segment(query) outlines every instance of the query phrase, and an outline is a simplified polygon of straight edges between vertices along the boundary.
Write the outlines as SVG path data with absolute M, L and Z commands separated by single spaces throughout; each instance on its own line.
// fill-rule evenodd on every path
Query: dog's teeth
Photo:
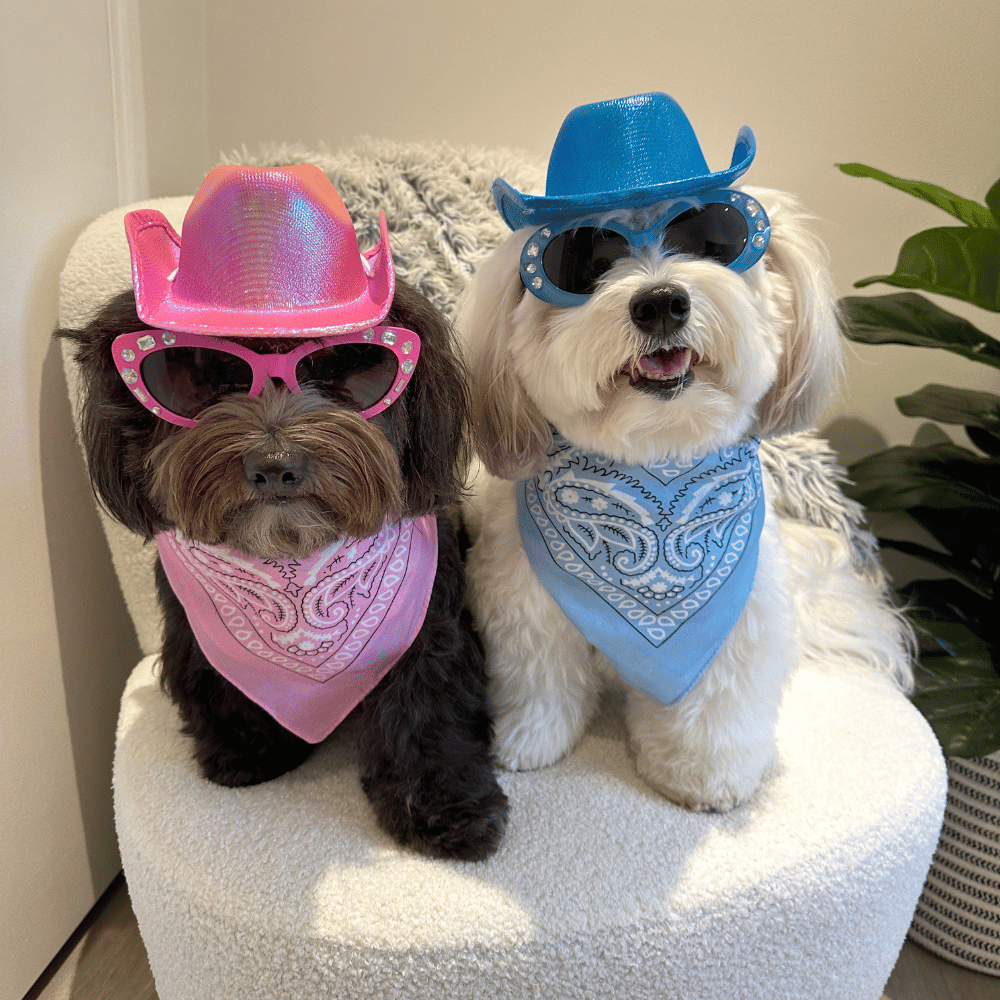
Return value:
M 660 351 L 641 356 L 634 370 L 635 374 L 639 377 L 654 379 L 671 379 L 683 374 L 690 367 L 692 352 L 690 348 L 673 348 L 668 350 Z

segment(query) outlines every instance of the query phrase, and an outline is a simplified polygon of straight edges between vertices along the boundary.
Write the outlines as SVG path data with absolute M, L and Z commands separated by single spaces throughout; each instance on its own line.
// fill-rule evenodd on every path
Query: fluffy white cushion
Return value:
M 237 791 L 200 779 L 174 709 L 158 688 L 151 656 L 137 666 L 123 698 L 114 777 L 117 826 L 130 892 L 161 1000 L 340 997 L 345 998 L 624 998 L 873 1000 L 880 995 L 904 938 L 936 841 L 947 783 L 939 750 L 921 716 L 881 678 L 812 670 L 799 671 L 786 694 L 778 732 L 779 770 L 753 802 L 727 815 L 688 813 L 662 799 L 639 780 L 625 742 L 621 706 L 609 700 L 574 754 L 549 769 L 501 777 L 511 801 L 511 823 L 498 855 L 481 864 L 429 860 L 399 848 L 377 827 L 360 787 L 350 731 L 337 731 L 302 768 L 265 785 Z

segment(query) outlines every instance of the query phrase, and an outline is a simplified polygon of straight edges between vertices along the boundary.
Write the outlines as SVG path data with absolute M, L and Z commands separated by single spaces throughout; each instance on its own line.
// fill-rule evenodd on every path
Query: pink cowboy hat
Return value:
M 208 174 L 187 211 L 180 237 L 159 210 L 141 210 L 127 213 L 124 224 L 131 251 L 137 313 L 146 324 L 162 329 L 236 337 L 337 335 L 380 323 L 389 310 L 394 295 L 394 272 L 384 214 L 380 213 L 380 243 L 362 256 L 348 210 L 327 176 L 314 165 L 275 168 L 219 166 Z

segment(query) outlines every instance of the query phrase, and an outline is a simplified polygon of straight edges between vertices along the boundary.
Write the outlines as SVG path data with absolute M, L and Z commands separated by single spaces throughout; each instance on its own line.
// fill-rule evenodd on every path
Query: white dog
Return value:
M 664 94 L 577 108 L 565 122 L 551 159 L 546 196 L 523 196 L 499 180 L 493 191 L 513 233 L 477 273 L 462 304 L 458 321 L 472 378 L 475 431 L 481 458 L 490 474 L 479 477 L 470 505 L 469 600 L 488 655 L 499 762 L 515 770 L 546 767 L 570 751 L 582 735 L 603 683 L 626 682 L 626 720 L 640 775 L 668 798 L 692 809 L 728 810 L 752 796 L 773 761 L 775 723 L 788 671 L 802 658 L 833 653 L 910 682 L 906 626 L 878 588 L 852 571 L 841 536 L 801 522 L 779 521 L 766 499 L 772 488 L 755 457 L 758 438 L 813 426 L 839 382 L 842 338 L 823 250 L 793 199 L 777 192 L 731 186 L 753 158 L 753 134 L 741 130 L 731 170 L 709 175 L 684 113 Z M 609 167 L 599 145 L 614 128 L 643 141 Z M 662 167 L 655 145 L 686 146 L 693 168 Z

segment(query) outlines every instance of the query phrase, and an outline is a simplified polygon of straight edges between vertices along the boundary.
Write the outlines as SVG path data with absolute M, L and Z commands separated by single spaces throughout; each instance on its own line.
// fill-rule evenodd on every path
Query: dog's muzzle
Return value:
M 700 358 L 691 348 L 677 343 L 677 335 L 689 318 L 691 309 L 690 298 L 685 290 L 677 286 L 663 286 L 643 290 L 635 294 L 629 304 L 630 317 L 634 325 L 654 343 L 661 341 L 663 346 L 647 352 L 625 370 L 633 387 L 669 399 L 674 398 L 690 384 L 693 378 L 691 368 Z

